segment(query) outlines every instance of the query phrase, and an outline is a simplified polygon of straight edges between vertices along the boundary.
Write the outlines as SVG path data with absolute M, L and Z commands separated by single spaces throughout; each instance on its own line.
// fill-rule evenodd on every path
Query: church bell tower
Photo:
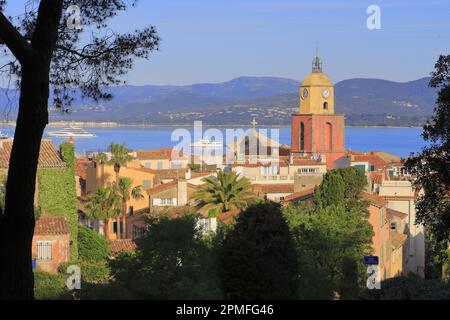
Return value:
M 321 157 L 326 159 L 328 169 L 333 169 L 334 161 L 345 155 L 344 121 L 344 115 L 335 115 L 334 92 L 334 86 L 330 79 L 323 72 L 323 64 L 320 58 L 316 57 L 313 61 L 312 66 L 312 71 L 303 81 L 300 87 L 300 104 L 299 113 L 293 114 L 292 119 L 292 131 L 291 152 L 294 157 L 304 157 L 314 158 Z

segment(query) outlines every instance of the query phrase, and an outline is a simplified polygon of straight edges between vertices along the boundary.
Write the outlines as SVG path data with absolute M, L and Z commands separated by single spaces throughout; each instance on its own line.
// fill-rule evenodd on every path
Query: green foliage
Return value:
M 196 203 L 197 208 L 207 210 L 216 209 L 218 213 L 225 212 L 233 210 L 246 208 L 250 204 L 254 202 L 256 197 L 250 190 L 251 186 L 249 181 L 244 177 L 240 178 L 238 174 L 232 171 L 227 172 L 219 171 L 217 173 L 217 178 L 213 177 L 208 177 L 204 179 L 205 185 L 201 190 L 195 192 L 192 196 Z
M 78 254 L 77 238 L 78 228 L 78 224 L 77 201 L 74 170 L 75 164 L 74 146 L 70 143 L 65 143 L 61 145 L 61 154 L 68 168 L 42 168 L 38 169 L 38 196 L 39 206 L 41 210 L 51 215 L 58 216 L 65 216 L 70 226 L 71 238 L 71 259 L 76 261 Z
M 200 172 L 202 168 L 200 164 L 192 164 L 194 163 L 188 165 L 189 170 L 190 169 L 194 172 Z
M 96 261 L 104 261 L 109 255 L 109 250 L 108 243 L 106 239 L 96 232 L 86 227 L 79 226 L 78 235 L 78 245 L 79 259 L 83 260 Z
M 355 297 L 364 281 L 365 271 L 362 261 L 363 256 L 371 252 L 371 243 L 373 232 L 372 226 L 368 223 L 365 217 L 365 211 L 359 206 L 346 207 L 344 199 L 336 199 L 337 205 L 330 205 L 326 207 L 314 207 L 309 205 L 289 206 L 284 209 L 284 214 L 295 240 L 299 264 L 300 282 L 300 299 L 332 299 L 335 292 L 339 292 L 343 299 L 350 299 Z M 334 180 L 341 185 L 343 179 L 332 176 Z
M 86 206 L 87 210 L 87 215 L 92 218 L 97 219 L 105 219 L 117 217 L 120 213 L 121 209 L 121 201 L 114 192 L 113 188 L 107 187 L 99 187 L 95 193 L 88 194 Z
M 65 280 L 65 276 L 61 274 L 53 274 L 42 272 L 34 272 L 35 292 L 35 298 L 39 300 L 55 300 L 59 299 L 66 293 Z
M 324 177 L 322 182 L 320 186 L 316 188 L 315 193 L 315 200 L 319 207 L 326 207 L 330 205 L 337 205 L 342 204 L 344 200 L 345 190 L 345 184 L 342 176 L 335 171 L 329 171 Z
M 138 242 L 138 249 L 136 253 L 123 254 L 111 262 L 111 267 L 115 277 L 115 282 L 111 284 L 122 288 L 134 297 L 140 299 L 214 299 L 221 298 L 221 293 L 219 289 L 215 261 L 215 250 L 210 241 L 205 241 L 196 226 L 198 217 L 191 215 L 187 215 L 176 219 L 170 219 L 163 217 L 157 220 L 148 220 L 148 229 L 143 237 Z
M 133 180 L 129 178 L 121 178 L 116 182 L 114 182 L 111 188 L 115 196 L 121 200 L 122 206 L 122 210 L 126 210 L 126 204 L 130 199 L 141 200 L 145 198 L 142 192 L 142 186 L 133 187 Z M 122 215 L 123 214 L 127 213 L 122 211 Z
M 445 56 L 441 56 L 437 62 L 430 83 L 430 87 L 439 89 L 437 104 L 432 119 L 424 126 L 423 137 L 428 143 L 421 153 L 413 155 L 405 162 L 405 167 L 415 176 L 414 185 L 417 189 L 422 189 L 423 193 L 416 201 L 416 222 L 424 224 L 427 229 L 432 232 L 435 238 L 439 241 L 448 241 L 450 238 L 450 201 L 448 195 L 450 188 L 450 76 L 450 55 Z
M 334 170 L 334 172 L 338 174 L 342 177 L 344 184 L 344 197 L 348 202 L 358 201 L 361 195 L 361 194 L 368 184 L 367 179 L 364 173 L 354 167 L 345 167 Z
M 219 259 L 219 266 L 222 288 L 229 297 L 240 299 L 295 299 L 298 294 L 298 266 L 294 243 L 282 214 L 278 205 L 270 203 L 265 203 L 252 206 L 240 214 L 233 229 L 229 231 L 220 250 Z
M 89 283 L 87 284 L 106 283 L 109 278 L 111 270 L 106 260 L 92 261 L 88 261 L 82 260 L 78 262 L 78 264 L 81 270 L 81 274 L 82 280 L 84 284 Z
M 120 167 L 125 165 L 125 164 L 133 159 L 133 157 L 128 153 L 132 152 L 130 150 L 126 148 L 125 144 L 117 144 L 111 143 L 109 147 L 109 151 L 111 154 L 111 158 L 108 162 L 113 165 L 114 165 L 116 172 L 121 169 L 120 168 Z
M 450 283 L 446 283 L 438 280 L 424 280 L 415 275 L 410 277 L 399 277 L 386 280 L 381 283 L 381 290 L 365 290 L 360 294 L 359 298 L 365 300 L 450 300 Z

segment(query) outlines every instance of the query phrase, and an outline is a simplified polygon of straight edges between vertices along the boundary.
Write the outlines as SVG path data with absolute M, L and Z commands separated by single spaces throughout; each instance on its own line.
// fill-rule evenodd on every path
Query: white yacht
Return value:
M 0 140 L 10 139 L 8 138 L 10 137 L 6 134 L 0 131 Z
M 218 141 L 210 141 L 210 140 L 206 138 L 207 139 L 202 139 L 196 142 L 190 144 L 191 147 L 198 148 L 221 148 L 223 147 L 223 143 Z
M 49 131 L 48 136 L 53 137 L 60 137 L 71 138 L 69 137 L 76 138 L 91 138 L 96 137 L 96 135 L 88 132 L 82 128 L 76 127 L 71 126 L 71 127 L 60 129 L 62 130 L 50 132 Z

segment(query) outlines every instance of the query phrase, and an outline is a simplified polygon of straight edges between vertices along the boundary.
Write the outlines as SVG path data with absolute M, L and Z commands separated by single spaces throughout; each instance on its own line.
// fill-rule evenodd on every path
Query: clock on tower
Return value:
M 332 170 L 334 161 L 345 154 L 344 141 L 344 115 L 335 115 L 334 92 L 334 86 L 330 79 L 323 72 L 322 68 L 323 64 L 318 56 L 313 60 L 312 71 L 303 81 L 300 88 L 300 108 L 299 113 L 293 115 L 292 124 L 292 145 L 291 152 L 296 155 L 302 157 L 310 157 L 319 155 L 326 159 L 328 168 Z

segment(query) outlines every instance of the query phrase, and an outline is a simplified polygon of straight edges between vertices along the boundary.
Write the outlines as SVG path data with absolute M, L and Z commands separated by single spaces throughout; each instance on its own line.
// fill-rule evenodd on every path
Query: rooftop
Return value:
M 110 240 L 109 243 L 110 253 L 112 256 L 116 256 L 122 253 L 127 252 L 133 252 L 136 250 L 136 246 L 135 242 L 131 239 L 119 239 L 117 240 Z
M 38 168 L 62 168 L 66 167 L 66 163 L 62 159 L 59 152 L 54 144 L 51 140 L 42 140 L 38 163 Z M 0 168 L 8 168 L 13 143 L 13 139 L 9 139 L 0 142 Z
M 70 228 L 65 217 L 61 216 L 55 216 L 43 215 L 40 219 L 36 221 L 35 225 L 34 234 L 37 235 L 65 235 L 70 234 Z

